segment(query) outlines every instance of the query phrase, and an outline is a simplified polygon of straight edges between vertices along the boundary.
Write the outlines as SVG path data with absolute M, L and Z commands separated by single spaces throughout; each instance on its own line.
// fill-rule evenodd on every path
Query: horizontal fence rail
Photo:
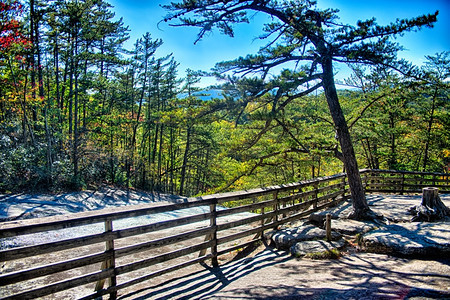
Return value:
M 65 292 L 83 299 L 95 299 L 109 294 L 111 299 L 116 299 L 118 291 L 126 292 L 136 285 L 194 264 L 210 261 L 213 266 L 219 266 L 219 256 L 240 250 L 261 240 L 264 231 L 308 216 L 314 212 L 336 204 L 349 197 L 346 175 L 344 173 L 285 185 L 191 198 L 181 203 L 153 205 L 147 204 L 36 219 L 32 219 L 0 223 L 0 242 L 2 246 L 0 252 L 0 299 L 34 299 L 52 294 L 63 299 Z M 361 174 L 367 192 L 407 193 L 420 191 L 421 186 L 438 186 L 442 192 L 449 192 L 449 174 L 369 170 L 362 170 Z
M 450 174 L 442 173 L 420 172 L 405 171 L 385 170 L 371 170 L 365 169 L 360 171 L 365 187 L 365 191 L 369 193 L 390 193 L 401 194 L 422 193 L 422 188 L 427 187 L 437 187 L 441 193 L 450 193 Z

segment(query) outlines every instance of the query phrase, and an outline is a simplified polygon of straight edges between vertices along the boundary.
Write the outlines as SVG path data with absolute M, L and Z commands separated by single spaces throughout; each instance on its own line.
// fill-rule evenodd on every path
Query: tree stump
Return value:
M 446 216 L 450 216 L 450 210 L 442 201 L 439 196 L 439 192 L 438 188 L 428 187 L 422 189 L 423 194 L 421 204 L 417 206 L 411 207 L 409 211 L 413 216 L 411 221 L 426 221 L 428 222 L 445 218 Z

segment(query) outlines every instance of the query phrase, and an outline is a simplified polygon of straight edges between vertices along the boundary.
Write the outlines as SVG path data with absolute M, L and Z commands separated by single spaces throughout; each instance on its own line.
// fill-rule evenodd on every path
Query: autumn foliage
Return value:
M 0 48 L 2 53 L 9 50 L 15 45 L 27 47 L 31 45 L 31 42 L 23 35 L 22 31 L 22 27 L 20 23 L 15 17 L 19 16 L 23 14 L 23 9 L 22 5 L 17 2 L 14 2 L 10 4 L 6 3 L 0 2 L 0 20 L 1 18 L 0 27 Z

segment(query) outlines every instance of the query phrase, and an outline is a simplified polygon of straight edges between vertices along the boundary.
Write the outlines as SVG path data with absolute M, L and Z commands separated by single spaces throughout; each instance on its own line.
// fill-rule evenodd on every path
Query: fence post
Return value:
M 327 213 L 326 216 L 325 226 L 326 230 L 326 240 L 329 242 L 331 242 L 332 238 L 331 231 L 331 214 L 329 213 Z
M 426 180 L 425 176 L 426 177 L 425 173 L 421 173 L 418 175 L 420 179 L 418 188 L 417 192 L 421 191 L 424 185 L 425 182 L 426 184 Z M 417 186 L 416 187 L 417 189 Z
M 278 191 L 275 191 L 274 193 L 274 197 L 275 203 L 273 209 L 275 213 L 274 217 L 273 218 L 273 222 L 276 223 L 278 222 L 278 212 L 279 206 Z
M 314 189 L 314 193 L 315 201 L 313 203 L 313 207 L 314 209 L 317 208 L 318 204 L 317 201 L 318 203 L 318 182 L 315 182 L 313 185 Z
M 265 219 L 264 214 L 265 216 L 265 207 L 264 205 L 261 209 L 261 217 L 262 215 L 261 221 L 261 225 L 262 229 L 260 234 L 262 238 L 264 235 L 264 231 Z
M 211 228 L 213 228 L 213 232 L 211 238 L 213 242 L 211 247 L 212 261 L 212 265 L 213 267 L 217 267 L 219 266 L 218 261 L 217 238 L 217 199 L 215 198 L 214 197 L 213 202 L 210 206 L 210 210 L 211 214 L 210 223 Z
M 445 176 L 446 181 L 445 186 L 446 184 L 448 188 L 450 185 L 450 176 L 447 172 L 447 176 Z
M 405 187 L 405 173 L 402 173 L 401 186 L 401 190 L 400 195 L 404 195 Z
M 113 239 L 111 240 L 107 240 L 106 243 L 106 252 L 110 252 L 111 256 L 106 260 L 102 262 L 101 270 L 102 269 L 103 270 L 113 268 L 111 269 L 115 269 L 115 258 L 114 241 Z M 106 220 L 105 223 L 105 232 L 111 232 L 113 231 L 113 227 L 112 220 Z M 96 283 L 95 290 L 96 291 L 103 289 L 105 281 L 105 279 L 101 279 Z M 113 276 L 109 278 L 109 287 L 115 287 L 117 284 L 117 280 L 115 275 L 113 275 Z M 114 291 L 110 293 L 110 299 L 114 300 L 115 299 L 117 298 L 117 291 Z
M 371 187 L 375 192 L 378 189 L 376 185 L 377 181 L 376 180 L 376 174 L 377 174 L 376 172 L 372 172 L 371 175 Z
M 361 181 L 362 181 L 364 193 L 366 192 L 367 182 L 367 176 L 365 174 L 364 175 L 362 171 L 360 171 Z
M 211 250 L 212 258 L 212 266 L 214 267 L 218 267 L 218 261 L 217 240 L 217 199 L 213 197 L 211 205 L 210 206 L 210 226 L 213 230 L 213 232 L 209 234 L 206 235 L 205 240 L 206 241 L 212 241 Z M 199 254 L 199 258 L 200 257 L 205 255 L 207 250 L 206 249 L 202 249 Z
M 345 199 L 346 197 L 346 178 L 348 177 L 344 176 L 342 180 L 343 184 L 342 191 L 342 198 Z M 364 187 L 364 193 L 366 188 L 367 187 Z M 366 184 L 367 186 L 367 182 L 366 180 Z

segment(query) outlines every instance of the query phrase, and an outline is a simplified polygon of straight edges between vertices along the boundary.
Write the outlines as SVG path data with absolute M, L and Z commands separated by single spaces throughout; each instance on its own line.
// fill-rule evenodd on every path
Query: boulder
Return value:
M 326 237 L 326 231 L 315 226 L 311 225 L 305 225 L 300 227 L 292 228 L 288 228 L 271 233 L 271 239 L 275 245 L 276 248 L 285 250 L 289 250 L 291 246 L 298 242 L 303 241 L 325 239 Z M 332 231 L 332 240 L 337 240 L 341 238 L 340 234 Z
M 292 255 L 296 257 L 301 257 L 310 254 L 315 254 L 319 256 L 323 253 L 326 255 L 323 256 L 327 259 L 326 254 L 339 249 L 345 246 L 345 239 L 339 239 L 338 241 L 334 241 L 328 242 L 323 240 L 311 241 L 305 241 L 296 243 L 292 246 L 290 250 Z
M 423 256 L 421 257 L 431 256 L 450 255 L 450 222 L 437 222 L 433 223 L 402 223 L 387 225 L 363 235 L 362 242 L 369 252 L 377 252 L 388 253 L 405 256 Z
M 332 225 L 331 223 L 332 230 L 333 230 L 342 234 L 351 235 L 355 235 L 361 233 L 366 233 L 377 228 L 377 225 L 371 222 L 366 222 L 347 219 L 340 219 L 336 220 L 332 220 Z
M 314 223 L 322 225 L 324 222 L 328 213 L 332 215 L 332 219 L 348 218 L 346 217 L 351 213 L 352 209 L 352 205 L 349 201 L 345 201 L 336 206 L 326 210 L 327 211 L 321 211 L 312 213 L 309 217 L 309 220 Z

